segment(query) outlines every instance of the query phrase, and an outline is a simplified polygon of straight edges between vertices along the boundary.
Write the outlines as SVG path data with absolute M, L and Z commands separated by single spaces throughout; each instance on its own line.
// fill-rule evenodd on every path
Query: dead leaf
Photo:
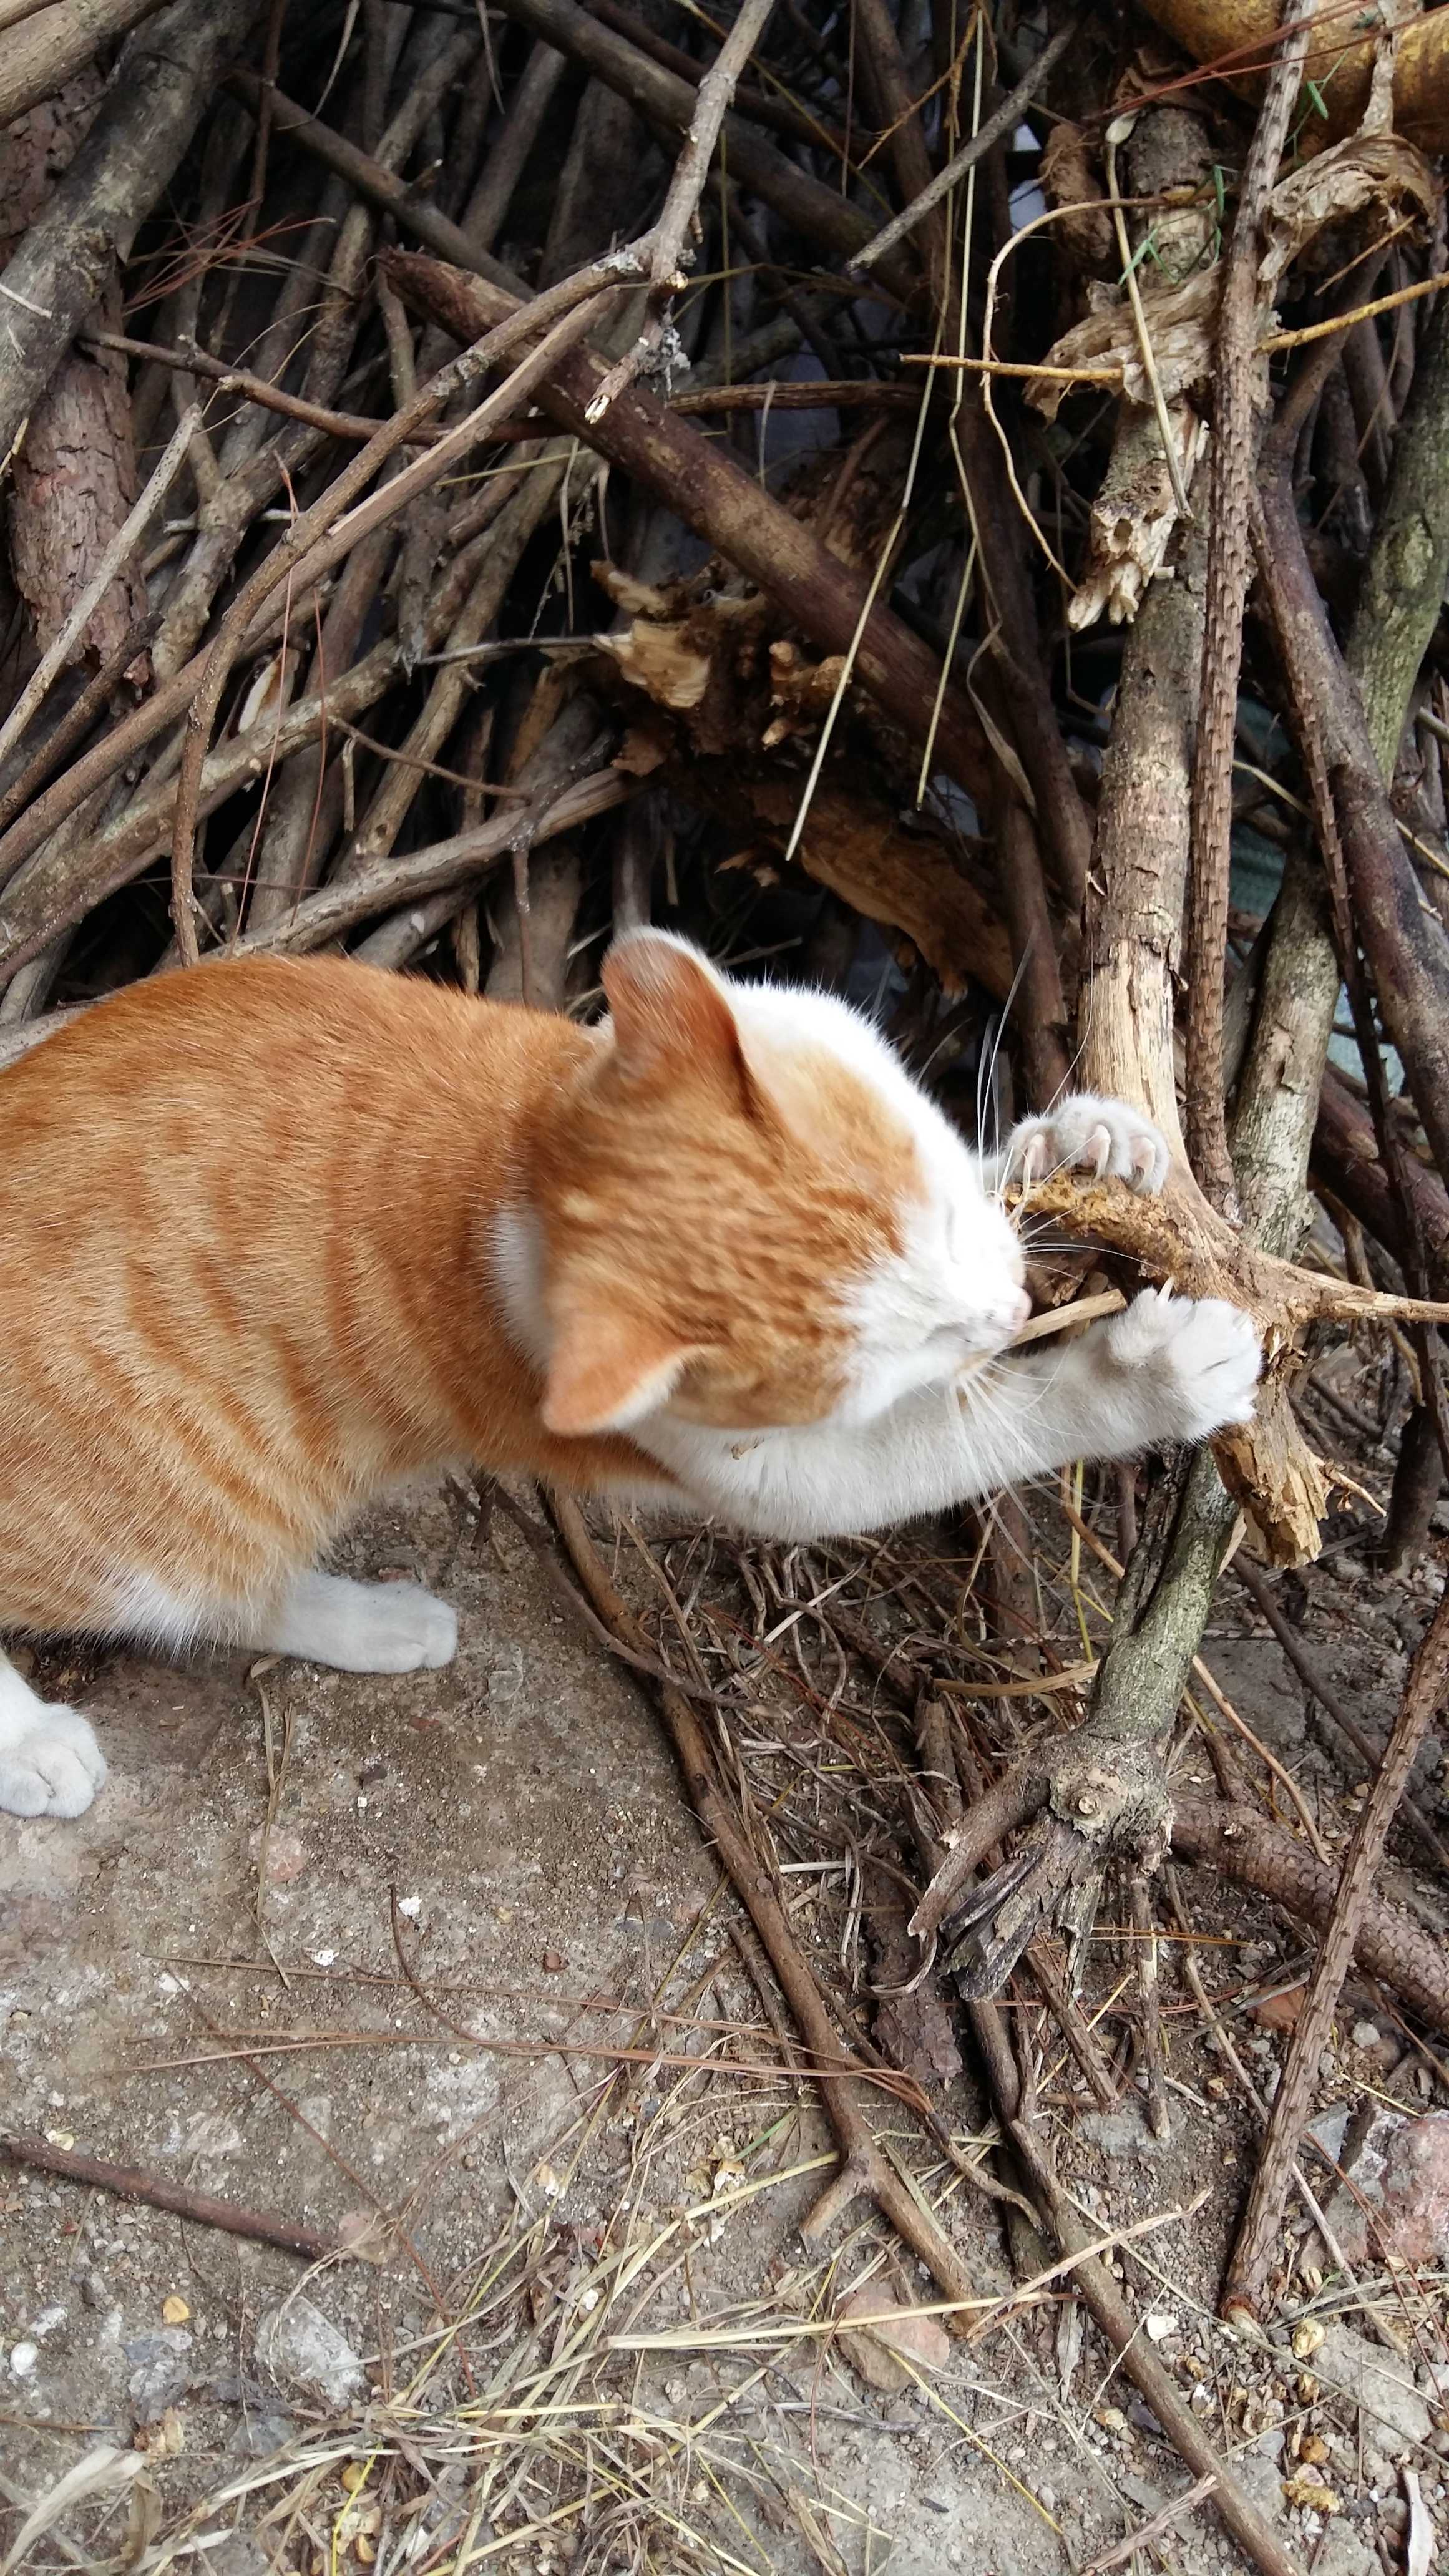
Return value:
M 843 2329 L 840 2340 L 853 2367 L 868 2384 L 884 2393 L 896 2393 L 913 2384 L 914 2371 L 940 2369 L 950 2357 L 950 2342 L 939 2320 L 903 2306 L 868 2286 L 854 2293 L 838 2311 Z M 850 2327 L 851 2318 L 862 2321 Z
M 170 2326 L 179 2326 L 188 2322 L 192 2314 L 188 2302 L 181 2295 L 173 2293 L 164 2300 L 161 2311 L 163 2324 Z
M 1077 208 L 1053 227 L 1054 237 L 1080 267 L 1090 270 L 1107 269 L 1115 260 L 1115 242 L 1112 222 L 1083 128 L 1066 119 L 1053 126 L 1041 151 L 1038 179 L 1049 206 Z
M 354 2259 L 381 2266 L 391 2258 L 392 2240 L 386 2224 L 376 2212 L 363 2209 L 345 2213 L 337 2227 L 337 2242 L 339 2250 Z
M 1283 2482 L 1283 2493 L 1289 2504 L 1327 2516 L 1335 2515 L 1342 2510 L 1341 2499 L 1336 2492 L 1311 2475 L 1299 2474 Z
M 1180 285 L 1153 290 L 1150 281 L 1142 284 L 1142 303 L 1157 372 L 1168 403 L 1206 383 L 1210 372 L 1220 283 L 1218 269 L 1210 268 Z M 1144 411 L 1153 407 L 1153 392 L 1143 363 L 1141 343 L 1130 303 L 1115 289 L 1097 289 L 1092 296 L 1094 309 L 1049 350 L 1044 363 L 1059 368 L 1121 368 L 1126 399 Z M 1049 420 L 1053 420 L 1070 386 L 1041 377 L 1028 384 L 1028 400 Z
M 1432 215 L 1435 200 L 1432 174 L 1425 156 L 1399 135 L 1359 132 L 1302 165 L 1276 186 L 1264 214 L 1259 275 L 1265 301 L 1270 303 L 1287 269 L 1320 232 L 1376 204 L 1388 218 L 1408 206 L 1426 220 Z
M 1253 2020 L 1263 2029 L 1280 2033 L 1291 2033 L 1296 2028 L 1306 1994 L 1306 1984 L 1299 1984 L 1263 1998 L 1253 2009 Z

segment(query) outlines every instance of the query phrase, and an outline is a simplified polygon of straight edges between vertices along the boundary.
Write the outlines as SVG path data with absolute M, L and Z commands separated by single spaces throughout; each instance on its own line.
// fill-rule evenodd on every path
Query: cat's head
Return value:
M 610 1013 L 594 1065 L 547 1143 L 533 1177 L 544 1314 L 545 1418 L 555 1432 L 586 1433 L 633 1425 L 655 1410 L 727 1430 L 873 1418 L 910 1390 L 946 1381 L 1005 1346 L 1027 1315 L 1022 1252 L 1003 1209 L 983 1191 L 975 1160 L 870 1024 L 829 996 L 727 981 L 686 941 L 645 930 L 618 940 L 603 968 Z

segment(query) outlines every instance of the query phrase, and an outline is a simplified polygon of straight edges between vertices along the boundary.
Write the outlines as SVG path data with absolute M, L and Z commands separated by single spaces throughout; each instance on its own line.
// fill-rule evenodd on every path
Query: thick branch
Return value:
M 1237 697 L 1250 562 L 1250 506 L 1266 370 L 1257 354 L 1260 234 L 1287 133 L 1316 0 L 1286 0 L 1284 40 L 1275 61 L 1240 186 L 1236 218 L 1221 272 L 1210 476 L 1210 544 L 1201 677 L 1200 729 L 1193 775 L 1187 997 L 1187 1127 L 1192 1164 L 1208 1198 L 1218 1210 L 1235 1211 L 1234 1183 L 1227 1142 L 1223 1050 L 1223 1012 Z
M 1443 604 L 1449 569 L 1449 474 L 1444 471 L 1449 441 L 1449 305 L 1440 302 L 1428 327 L 1416 361 L 1410 397 L 1395 437 L 1392 468 L 1345 648 L 1346 664 L 1358 683 L 1370 736 L 1384 780 L 1392 787 L 1402 731 L 1416 680 Z
M 176 0 L 129 46 L 120 75 L 112 82 L 93 125 L 42 213 L 23 236 L 0 285 L 0 473 L 11 455 L 33 405 L 96 299 L 114 258 L 126 256 L 137 228 L 166 188 L 227 63 L 257 16 L 260 0 Z
M 1281 15 L 1276 0 L 1142 0 L 1148 14 L 1200 63 L 1218 66 L 1242 95 L 1257 96 Z M 1420 16 L 1408 16 L 1399 28 L 1393 82 L 1395 131 L 1432 153 L 1449 146 L 1449 17 L 1442 8 L 1432 8 Z M 1358 123 L 1366 103 L 1381 37 L 1379 28 L 1360 42 L 1351 41 L 1364 21 L 1335 9 L 1327 10 L 1303 68 L 1326 105 L 1326 121 L 1315 115 L 1307 122 L 1303 146 L 1311 151 L 1337 139 Z
M 43 100 L 51 98 L 107 44 L 116 41 L 160 8 L 163 0 L 66 0 L 66 5 L 47 6 L 38 12 L 28 10 L 18 28 L 11 13 L 0 9 L 0 127 Z
M 1395 818 L 1359 696 L 1338 649 L 1308 558 L 1291 490 L 1285 478 L 1274 477 L 1262 489 L 1262 569 L 1271 591 L 1274 619 L 1294 667 L 1298 703 L 1310 707 L 1327 766 L 1353 909 L 1353 925 L 1370 971 L 1388 1036 L 1403 1060 L 1412 1094 L 1442 1176 L 1449 1172 L 1449 946 L 1436 916 L 1427 915 Z
M 1249 1807 L 1176 1799 L 1170 1840 L 1173 1854 L 1259 1892 L 1322 1932 L 1330 1919 L 1338 1881 L 1301 1840 Z M 1362 1971 L 1392 1988 L 1410 2007 L 1443 2032 L 1449 2033 L 1449 1969 L 1442 1942 L 1423 1930 L 1411 1916 L 1380 1898 L 1367 1910 L 1357 1930 L 1354 1955 Z

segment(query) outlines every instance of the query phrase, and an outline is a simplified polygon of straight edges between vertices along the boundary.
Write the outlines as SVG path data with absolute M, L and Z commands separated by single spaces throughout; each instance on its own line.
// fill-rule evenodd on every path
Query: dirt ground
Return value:
M 873 2387 L 825 2321 L 858 2283 L 889 2302 L 928 2303 L 932 2286 L 858 2202 L 819 2244 L 798 2231 L 831 2170 L 830 2140 L 809 2085 L 789 2068 L 733 1932 L 739 1909 L 703 1843 L 645 1693 L 563 1606 L 506 1519 L 478 1534 L 440 1491 L 374 1518 L 344 1555 L 347 1571 L 415 1576 L 458 1604 L 464 1643 L 452 1668 L 384 1682 L 223 1656 L 190 1669 L 57 1649 L 35 1659 L 40 1686 L 88 1707 L 113 1768 L 95 1809 L 77 1824 L 0 1819 L 0 2060 L 4 2129 L 38 2134 L 311 2229 L 348 2250 L 319 2264 L 40 2174 L 0 2164 L 0 2566 L 19 2536 L 17 2568 L 198 2562 L 231 2576 L 441 2567 L 847 2570 L 849 2576 L 1045 2576 L 1086 2566 L 1191 2482 L 1063 2287 L 944 2360 Z M 1292 2315 L 1325 2325 L 1306 2375 L 1286 2338 L 1251 2352 L 1214 2317 L 1220 2267 L 1253 2158 L 1251 2117 L 1168 1973 L 1173 2143 L 1153 2150 L 1131 2086 L 1117 2112 L 1094 2115 L 1050 2031 L 1042 2042 L 1043 2099 L 1065 2178 L 1105 2233 L 1209 2195 L 1196 2214 L 1138 2241 L 1125 2276 L 1147 2332 L 1303 2569 L 1354 2576 L 1404 2564 L 1407 2466 L 1444 2534 L 1449 2368 L 1439 2281 L 1425 2275 L 1407 2335 L 1402 2284 L 1313 2287 L 1306 2219 L 1291 2221 Z M 1254 2014 L 1302 1961 L 1284 1917 L 1186 1875 L 1203 1963 L 1250 2068 L 1270 2084 L 1282 2040 Z M 1208 1648 L 1219 1682 L 1333 1814 L 1345 1788 L 1271 1639 L 1220 1631 Z M 1007 2237 L 1000 2204 L 960 2185 L 903 2112 L 883 2123 L 992 2296 L 1046 2258 Z M 1386 1723 L 1405 1644 L 1388 1617 L 1366 1629 L 1342 1575 L 1315 1569 L 1311 1634 Z M 1334 2065 L 1327 2099 L 1383 2094 L 1417 2113 L 1443 2097 L 1368 1998 Z M 852 1949 L 843 1866 L 793 1861 L 794 1920 L 838 1993 Z M 1192 2575 L 1245 2564 L 1202 2506 L 1139 2560 Z M 985 2137 L 983 2102 L 965 2073 L 939 2093 L 958 2147 Z M 25 2519 L 81 2461 L 91 2485 L 29 2540 Z M 1104 1941 L 1097 1996 L 1121 1992 L 1120 1947 Z M 1425 1911 L 1424 1885 L 1397 1863 L 1394 1887 Z

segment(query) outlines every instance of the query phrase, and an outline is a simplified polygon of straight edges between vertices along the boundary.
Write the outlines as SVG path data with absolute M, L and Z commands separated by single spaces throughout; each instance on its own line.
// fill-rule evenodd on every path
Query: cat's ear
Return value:
M 682 1072 L 724 1080 L 747 1114 L 754 1114 L 756 1098 L 726 986 L 698 951 L 668 934 L 646 929 L 628 933 L 614 943 L 605 960 L 601 976 L 610 1009 L 616 1059 L 625 1077 L 641 1081 Z
M 628 1427 L 666 1400 L 697 1350 L 673 1338 L 663 1329 L 616 1306 L 593 1310 L 577 1309 L 562 1323 L 547 1370 L 543 1417 L 547 1429 L 558 1435 L 581 1436 Z

